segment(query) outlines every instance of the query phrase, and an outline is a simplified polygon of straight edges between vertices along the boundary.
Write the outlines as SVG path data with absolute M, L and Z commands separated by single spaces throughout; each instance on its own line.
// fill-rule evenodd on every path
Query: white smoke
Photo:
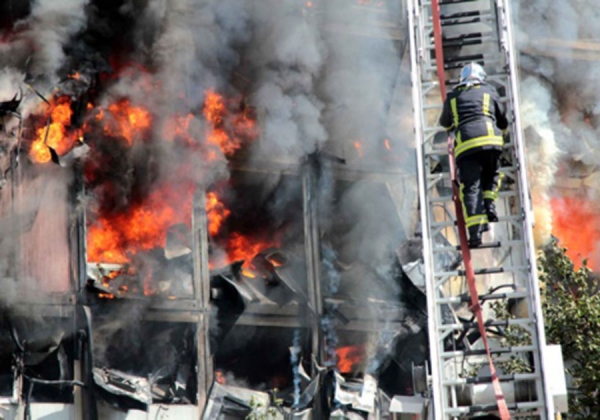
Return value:
M 552 92 L 535 77 L 531 76 L 521 81 L 521 111 L 523 123 L 523 128 L 527 141 L 528 167 L 530 186 L 536 219 L 534 234 L 536 245 L 542 246 L 549 240 L 552 230 L 552 219 L 549 194 L 553 185 L 559 151 L 556 140 L 556 133 L 562 131 L 560 121 L 556 120 L 557 110 L 551 96 Z
M 526 137 L 529 154 L 534 155 L 528 159 L 537 221 L 536 241 L 539 246 L 548 240 L 551 229 L 551 211 L 549 199 L 557 175 L 556 168 L 559 163 L 566 167 L 565 176 L 571 176 L 570 170 L 573 161 L 591 167 L 597 164 L 600 154 L 600 72 L 596 64 L 600 57 L 596 40 L 600 38 L 600 27 L 597 23 L 598 13 L 596 1 L 586 0 L 571 0 L 558 3 L 545 0 L 538 0 L 529 2 L 512 1 L 516 24 L 516 38 L 521 55 L 520 65 L 527 77 L 522 81 L 521 92 L 524 101 L 522 111 L 525 128 L 531 127 L 538 135 Z

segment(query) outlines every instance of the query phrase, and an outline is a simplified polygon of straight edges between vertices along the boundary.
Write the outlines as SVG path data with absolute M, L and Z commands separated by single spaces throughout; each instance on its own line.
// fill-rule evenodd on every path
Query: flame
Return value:
M 36 138 L 31 146 L 29 154 L 33 161 L 39 163 L 45 163 L 51 161 L 50 147 L 56 151 L 58 155 L 62 155 L 70 150 L 81 135 L 80 130 L 70 130 L 72 113 L 71 106 L 71 99 L 66 96 L 59 96 L 51 100 L 46 110 L 45 115 L 50 122 L 48 126 L 39 127 L 36 131 Z
M 222 96 L 211 90 L 205 91 L 205 98 L 203 110 L 203 114 L 210 126 L 207 136 L 207 142 L 211 145 L 219 147 L 224 156 L 230 157 L 243 146 L 246 139 L 253 140 L 256 136 L 256 132 L 254 120 L 245 112 L 240 113 L 232 116 L 229 111 Z
M 230 214 L 230 212 L 220 200 L 215 192 L 208 192 L 206 198 L 206 208 L 208 220 L 209 229 L 209 233 L 211 236 L 215 236 L 220 232 L 221 227 L 225 220 Z
M 356 345 L 352 346 L 348 346 L 339 348 L 335 350 L 337 357 L 337 366 L 340 372 L 345 374 L 350 373 L 355 365 L 360 362 L 365 356 L 365 347 L 362 345 Z
M 181 186 L 165 185 L 154 190 L 143 202 L 132 204 L 126 213 L 101 217 L 88 228 L 87 243 L 88 261 L 120 264 L 128 262 L 131 256 L 143 250 L 147 251 L 155 248 L 164 247 L 166 243 L 166 232 L 170 226 L 180 223 L 190 224 L 193 190 L 193 186 Z
M 274 239 L 270 240 L 256 240 L 243 235 L 239 233 L 234 233 L 228 238 L 227 247 L 227 256 L 229 262 L 244 260 L 243 267 L 250 268 L 252 259 L 260 252 L 268 248 L 278 246 L 278 241 Z
M 582 198 L 572 197 L 552 198 L 551 204 L 553 216 L 553 234 L 559 239 L 559 244 L 567 249 L 566 254 L 574 263 L 576 269 L 581 267 L 583 260 L 588 258 L 588 267 L 592 269 L 596 269 L 600 268 L 600 214 L 598 214 L 597 209 L 590 201 Z
M 75 73 L 67 76 L 69 79 L 80 80 L 81 78 L 81 74 L 78 72 Z
M 132 106 L 128 99 L 124 99 L 108 105 L 108 110 L 112 117 L 112 120 L 104 120 L 104 133 L 113 137 L 123 137 L 131 146 L 136 136 L 151 126 L 152 120 L 149 111 L 142 107 L 136 106 Z M 105 115 L 103 111 L 97 115 L 98 120 L 103 120 Z

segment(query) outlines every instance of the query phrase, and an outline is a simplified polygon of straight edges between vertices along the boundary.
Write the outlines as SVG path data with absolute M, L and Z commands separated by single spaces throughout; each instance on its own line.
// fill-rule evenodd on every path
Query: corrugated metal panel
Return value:
M 26 294 L 27 298 L 36 298 L 27 293 L 33 290 L 37 292 L 42 291 L 46 293 L 68 293 L 72 288 L 69 273 L 70 254 L 69 250 L 68 223 L 69 217 L 68 188 L 69 172 L 59 167 L 49 167 L 42 169 L 40 174 L 36 177 L 23 177 L 17 188 L 16 195 L 16 210 L 18 214 L 20 224 L 23 228 L 19 243 L 19 264 L 20 268 L 19 286 L 20 292 Z

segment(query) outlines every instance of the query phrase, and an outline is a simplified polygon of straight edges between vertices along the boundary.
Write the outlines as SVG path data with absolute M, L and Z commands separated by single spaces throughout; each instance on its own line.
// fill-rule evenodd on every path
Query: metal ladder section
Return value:
M 508 2 L 501 0 L 407 0 L 410 44 L 412 94 L 416 143 L 424 259 L 428 304 L 432 399 L 435 419 L 469 418 L 485 412 L 492 413 L 499 411 L 496 400 L 490 396 L 492 380 L 490 373 L 485 371 L 487 365 L 486 350 L 465 338 L 479 331 L 477 323 L 463 314 L 471 299 L 464 287 L 465 267 L 440 267 L 441 254 L 451 252 L 465 261 L 472 261 L 480 301 L 485 315 L 491 354 L 511 417 L 554 419 L 554 407 L 544 368 L 545 337 L 532 232 L 533 216 L 525 164 L 524 146 L 519 114 L 517 70 L 513 46 Z M 436 134 L 443 130 L 438 124 L 446 88 L 456 85 L 461 67 L 472 60 L 481 63 L 488 73 L 488 82 L 497 86 L 510 120 L 502 167 L 505 183 L 498 197 L 499 222 L 492 225 L 493 241 L 485 233 L 483 247 L 461 253 L 461 249 L 453 200 L 447 142 L 439 142 Z M 526 308 L 508 319 L 491 319 L 495 316 L 489 306 L 490 302 L 505 302 L 509 308 L 519 306 Z M 522 336 L 518 345 L 507 345 L 496 328 L 520 331 Z M 503 368 L 503 362 L 516 358 L 529 366 L 525 373 L 515 373 Z M 436 54 L 434 26 L 439 23 L 441 47 Z

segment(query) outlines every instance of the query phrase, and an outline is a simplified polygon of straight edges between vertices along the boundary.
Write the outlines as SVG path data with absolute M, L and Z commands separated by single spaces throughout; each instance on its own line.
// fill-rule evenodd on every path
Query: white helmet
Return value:
M 475 62 L 471 62 L 463 67 L 461 71 L 459 81 L 461 84 L 470 81 L 482 83 L 485 79 L 487 75 L 485 71 L 482 66 Z

